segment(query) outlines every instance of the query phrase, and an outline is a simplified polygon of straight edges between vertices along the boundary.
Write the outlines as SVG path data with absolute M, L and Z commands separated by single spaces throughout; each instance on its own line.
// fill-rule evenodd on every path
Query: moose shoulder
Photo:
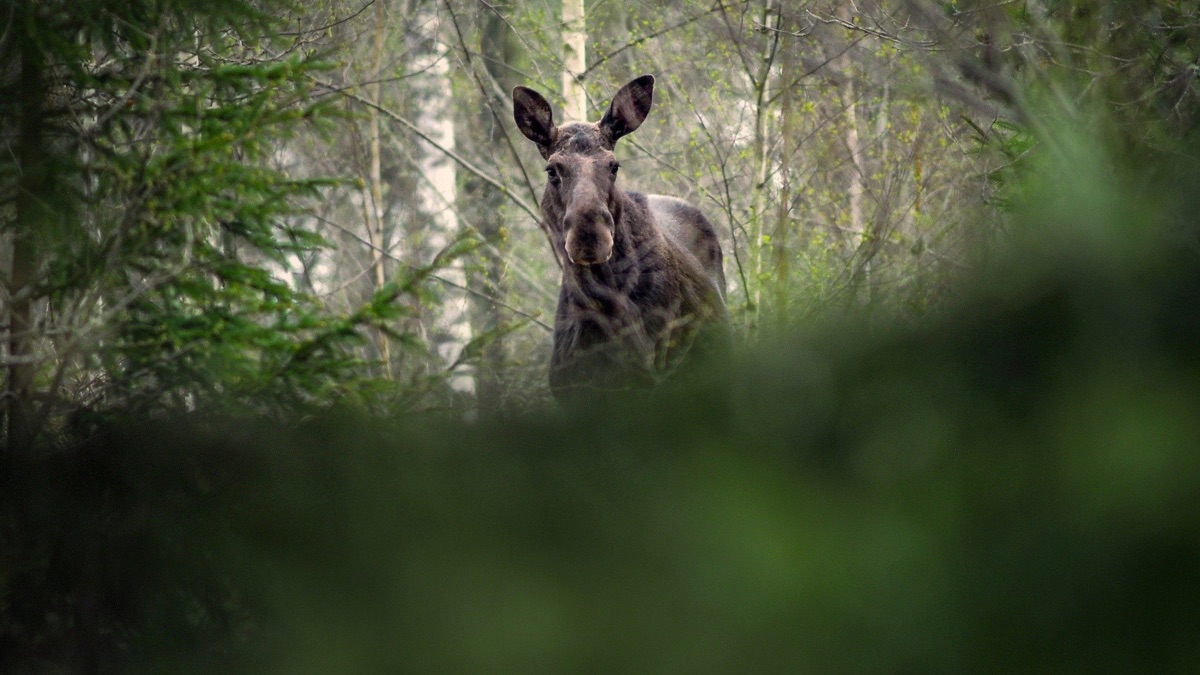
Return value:
M 650 112 L 655 78 L 646 74 L 620 88 L 599 123 L 569 123 L 556 127 L 549 103 L 538 93 L 522 86 L 513 90 L 514 117 L 520 131 L 536 144 L 546 163 L 548 182 L 540 207 L 564 265 L 555 323 L 549 383 L 560 402 L 581 391 L 651 385 L 669 376 L 698 351 L 729 342 L 730 329 L 724 301 L 725 282 L 722 251 L 714 228 L 699 210 L 677 198 L 626 192 L 616 185 L 619 166 L 613 153 L 616 140 L 636 130 Z

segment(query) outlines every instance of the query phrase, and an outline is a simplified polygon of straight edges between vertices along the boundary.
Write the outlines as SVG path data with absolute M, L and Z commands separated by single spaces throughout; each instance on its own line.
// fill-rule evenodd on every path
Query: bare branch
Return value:
M 470 294 L 483 299 L 525 318 L 551 332 L 552 327 L 540 320 L 538 316 L 519 309 L 507 304 L 499 299 L 462 284 L 446 279 L 435 274 L 430 274 L 429 277 L 445 285 L 462 290 Z M 331 220 L 318 217 L 320 221 L 342 232 L 377 253 L 410 270 L 417 269 L 414 265 L 377 246 L 351 230 Z
M 582 82 L 590 73 L 616 56 L 649 40 L 654 39 L 695 22 L 709 15 L 728 8 L 724 3 L 718 2 L 706 11 L 665 27 L 660 30 L 641 36 L 607 53 L 602 57 L 597 59 L 577 76 L 577 80 Z
M 338 94 L 377 111 L 406 128 L 415 135 L 471 173 L 498 190 L 522 210 L 535 220 L 545 232 L 546 228 L 538 211 L 510 190 L 507 186 L 452 150 L 442 145 L 423 131 L 414 123 L 393 111 L 348 90 L 337 88 L 313 78 L 314 82 L 328 92 Z
M 294 37 L 303 35 L 323 32 L 342 24 L 352 20 L 370 8 L 377 0 L 369 0 L 361 8 L 344 18 L 318 27 L 301 31 L 283 32 L 277 34 L 278 36 L 289 37 Z

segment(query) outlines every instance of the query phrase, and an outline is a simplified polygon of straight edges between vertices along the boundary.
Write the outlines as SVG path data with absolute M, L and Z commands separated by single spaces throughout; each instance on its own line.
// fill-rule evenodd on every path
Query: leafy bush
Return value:
M 1191 249 L 1157 233 L 1172 208 L 1163 200 L 1133 224 L 1122 209 L 1083 224 L 1068 219 L 1099 213 L 1078 204 L 1066 212 L 1050 201 L 1025 212 L 1029 243 L 963 292 L 968 300 L 926 324 L 863 332 L 851 323 L 812 331 L 714 366 L 683 387 L 562 411 L 466 424 L 450 419 L 341 417 L 282 427 L 219 418 L 123 425 L 78 451 L 8 464 L 3 470 L 3 655 L 5 670 L 33 672 L 51 664 L 83 670 L 237 667 L 288 672 L 901 672 L 1191 672 L 1199 666 L 1200 588 L 1193 573 L 1200 563 L 1200 270 Z M 1080 242 L 1080 227 L 1099 234 Z

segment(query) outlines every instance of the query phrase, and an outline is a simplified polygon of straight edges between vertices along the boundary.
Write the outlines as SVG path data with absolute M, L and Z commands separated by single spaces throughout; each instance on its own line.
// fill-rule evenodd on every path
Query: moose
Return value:
M 555 320 L 549 378 L 552 393 L 565 404 L 593 392 L 648 387 L 668 378 L 699 352 L 728 346 L 731 334 L 726 306 L 722 248 L 713 226 L 699 210 L 678 198 L 624 191 L 616 185 L 619 164 L 614 155 L 615 141 L 637 129 L 647 117 L 653 100 L 654 77 L 646 74 L 621 87 L 598 123 L 576 122 L 555 126 L 551 105 L 538 92 L 520 85 L 513 90 L 514 119 L 522 134 L 535 143 L 546 162 L 547 183 L 540 208 L 563 268 Z

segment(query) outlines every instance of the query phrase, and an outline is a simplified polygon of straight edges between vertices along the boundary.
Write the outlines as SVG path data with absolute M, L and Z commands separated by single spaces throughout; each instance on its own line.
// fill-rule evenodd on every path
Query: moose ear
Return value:
M 519 129 L 525 136 L 538 145 L 543 157 L 548 157 L 549 151 L 553 144 L 556 129 L 553 123 L 551 106 L 542 95 L 531 89 L 521 86 L 516 86 L 513 91 L 514 119 Z
M 653 98 L 654 76 L 644 75 L 629 82 L 618 91 L 600 122 L 600 127 L 606 131 L 611 142 L 615 143 L 619 138 L 636 130 L 646 118 L 651 108 Z

